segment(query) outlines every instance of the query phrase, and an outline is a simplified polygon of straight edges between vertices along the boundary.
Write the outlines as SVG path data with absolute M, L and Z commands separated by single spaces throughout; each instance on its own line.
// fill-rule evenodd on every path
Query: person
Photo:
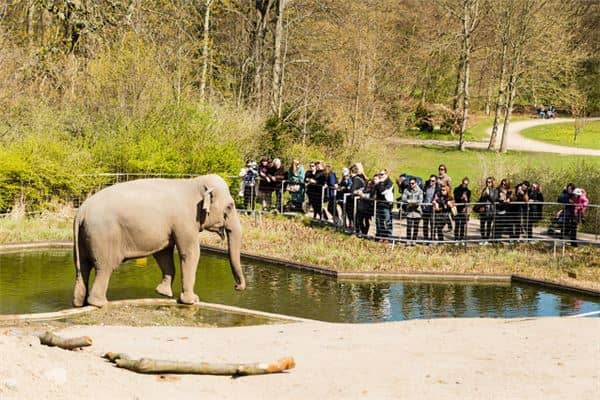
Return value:
M 362 169 L 362 164 L 356 162 L 350 169 L 351 178 L 352 184 L 350 190 L 353 196 L 347 200 L 347 214 L 350 220 L 350 226 L 354 226 L 355 233 L 362 233 L 362 232 L 357 221 L 359 207 L 361 200 L 361 192 L 366 192 L 367 180 Z
M 446 186 L 450 188 L 452 187 L 452 181 L 451 177 L 447 174 L 447 168 L 445 164 L 440 164 L 438 168 L 438 184 L 441 186 Z
M 375 208 L 376 236 L 386 243 L 388 238 L 392 236 L 392 214 L 391 214 L 394 198 L 393 189 L 394 191 L 394 186 L 389 177 L 386 169 L 383 169 L 374 177 L 373 198 L 376 202 L 374 206 Z
M 575 196 L 573 193 L 575 189 L 575 185 L 573 183 L 569 183 L 558 197 L 557 202 L 564 205 L 561 218 L 562 218 L 561 238 L 563 239 L 567 237 L 570 239 L 573 246 L 577 246 L 576 238 L 577 220 L 575 213 Z
M 281 160 L 278 158 L 274 158 L 271 166 L 269 169 L 269 174 L 271 179 L 271 183 L 276 196 L 276 211 L 282 211 L 282 204 L 283 188 L 284 182 L 287 172 L 283 166 Z
M 494 216 L 496 203 L 498 202 L 498 189 L 494 187 L 495 183 L 494 177 L 487 177 L 485 183 L 485 187 L 482 191 L 475 210 L 479 213 L 481 238 L 484 240 L 483 244 L 492 237 Z
M 515 201 L 512 205 L 514 223 L 513 236 L 518 238 L 523 233 L 527 234 L 527 229 L 529 214 L 529 187 L 530 185 L 528 181 L 524 181 L 515 187 L 514 196 Z
M 585 221 L 585 215 L 589 202 L 586 191 L 582 188 L 575 188 L 572 193 L 576 196 L 575 199 L 575 209 L 576 219 L 579 224 Z
M 434 197 L 440 192 L 440 188 L 438 181 L 437 175 L 431 175 L 428 180 L 424 188 L 423 193 L 422 211 L 423 229 L 423 235 L 425 240 L 431 240 L 435 229 L 432 218 L 433 212 L 433 208 L 432 204 Z
M 352 214 L 348 214 L 347 211 L 348 210 L 347 203 L 352 200 L 351 194 L 352 180 L 349 169 L 345 167 L 342 170 L 342 176 L 337 185 L 336 202 L 340 205 L 341 211 L 341 217 L 344 228 L 353 229 L 352 220 Z
M 434 226 L 435 228 L 433 236 L 433 240 L 444 241 L 443 229 L 450 217 L 450 209 L 454 206 L 454 202 L 448 186 L 442 185 L 439 192 L 436 195 L 433 200 L 433 212 Z
M 414 245 L 417 238 L 418 230 L 422 212 L 421 208 L 421 204 L 423 200 L 423 192 L 419 186 L 415 177 L 411 177 L 409 180 L 409 187 L 405 189 L 400 200 L 406 204 L 407 232 L 406 237 L 408 245 Z
M 496 205 L 496 209 L 494 231 L 494 239 L 501 239 L 503 234 L 507 233 L 511 238 L 515 235 L 511 230 L 513 227 L 510 217 L 510 208 L 513 194 L 508 179 L 505 178 L 500 181 L 498 188 L 498 200 Z
M 327 195 L 326 191 L 327 181 L 327 175 L 325 171 L 325 165 L 323 161 L 316 161 L 316 172 L 315 176 L 316 184 L 318 191 L 319 213 L 318 212 L 320 220 L 328 221 L 328 216 L 326 210 L 322 208 Z
M 290 208 L 291 211 L 302 211 L 305 197 L 305 188 L 304 186 L 305 172 L 304 168 L 298 159 L 294 159 L 288 171 L 287 178 L 288 183 L 286 188 L 291 195 Z
M 357 233 L 361 235 L 368 235 L 370 227 L 370 222 L 374 214 L 374 202 L 372 198 L 375 184 L 374 179 L 369 179 L 363 188 L 359 189 L 355 192 L 359 198 L 357 203 L 356 224 Z
M 424 186 L 423 187 L 423 182 L 421 178 L 416 176 L 410 175 L 406 173 L 401 173 L 396 181 L 396 182 L 398 186 L 399 192 L 402 195 L 406 189 L 410 189 L 410 187 L 409 183 L 411 178 L 414 178 L 416 181 L 418 186 L 423 190 Z
M 317 171 L 316 162 L 311 162 L 309 165 L 309 170 L 305 174 L 305 182 L 306 192 L 308 197 L 309 203 L 313 211 L 313 218 L 321 218 L 322 209 L 321 192 L 321 186 L 317 184 Z
M 589 201 L 584 190 L 577 188 L 573 188 L 570 197 L 569 195 L 568 205 L 565 206 L 564 215 L 565 222 L 564 223 L 565 227 L 563 237 L 568 236 L 573 247 L 577 247 L 578 245 L 576 236 L 577 234 L 577 227 L 578 223 L 582 222 L 585 215 L 585 211 L 589 203 Z
M 258 167 L 258 172 L 259 184 L 258 189 L 260 200 L 263 210 L 267 210 L 271 208 L 272 202 L 272 194 L 274 189 L 271 175 L 270 174 L 270 170 L 272 166 L 271 161 L 267 158 L 263 156 Z
M 327 210 L 332 217 L 334 224 L 338 220 L 339 216 L 337 210 L 337 193 L 338 185 L 337 178 L 336 174 L 331 165 L 327 164 L 324 169 L 326 188 Z
M 445 164 L 440 164 L 438 167 L 438 182 L 440 186 L 447 186 L 451 191 L 452 185 L 452 181 L 451 177 L 447 174 L 447 168 Z M 452 230 L 452 219 L 448 218 L 446 222 L 450 231 Z
M 239 175 L 241 179 L 240 191 L 244 201 L 244 210 L 254 210 L 256 194 L 256 181 L 258 174 L 257 165 L 255 161 L 251 160 L 247 160 L 245 167 L 241 169 Z
M 465 240 L 466 234 L 466 227 L 469 216 L 469 204 L 471 200 L 471 191 L 468 187 L 469 183 L 468 177 L 464 177 L 460 185 L 455 188 L 453 192 L 453 196 L 456 203 L 456 214 L 454 217 L 455 222 L 454 233 L 454 239 L 460 241 Z
M 544 198 L 538 183 L 534 182 L 529 190 L 528 195 L 528 217 L 526 220 L 525 229 L 526 237 L 530 239 L 533 237 L 533 228 L 542 218 L 543 206 Z

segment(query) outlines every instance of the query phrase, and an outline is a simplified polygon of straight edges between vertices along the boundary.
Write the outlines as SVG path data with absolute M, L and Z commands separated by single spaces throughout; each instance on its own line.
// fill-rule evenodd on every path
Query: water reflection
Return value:
M 600 300 L 542 289 L 522 284 L 502 285 L 451 283 L 400 282 L 340 282 L 323 275 L 300 272 L 292 269 L 252 262 L 244 265 L 247 281 L 247 291 L 236 292 L 227 259 L 220 256 L 205 253 L 201 259 L 197 277 L 196 290 L 202 301 L 218 303 L 265 311 L 333 322 L 365 322 L 447 317 L 521 317 L 575 314 L 600 310 Z M 0 255 L 0 313 L 22 313 L 51 311 L 70 307 L 74 272 L 71 253 L 63 251 L 49 251 Z M 154 288 L 160 279 L 160 271 L 153 260 L 149 259 L 147 266 L 140 266 L 133 262 L 124 263 L 112 276 L 107 297 L 112 300 L 133 298 L 155 297 Z M 176 277 L 175 293 L 180 292 L 180 278 Z

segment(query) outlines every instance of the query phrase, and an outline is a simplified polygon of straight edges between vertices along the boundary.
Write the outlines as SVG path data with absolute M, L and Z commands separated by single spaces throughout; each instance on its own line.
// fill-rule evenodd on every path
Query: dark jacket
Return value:
M 458 212 L 464 212 L 468 209 L 468 204 L 462 204 L 465 203 L 469 203 L 471 200 L 471 190 L 467 188 L 464 188 L 461 184 L 455 188 L 453 192 L 454 198 Z
M 383 181 L 376 184 L 373 189 L 374 198 L 377 202 L 377 207 L 387 207 L 391 209 L 393 204 L 393 184 L 389 177 Z
M 482 192 L 478 201 L 477 210 L 480 214 L 487 217 L 491 217 L 494 212 L 494 204 L 498 202 L 499 196 L 498 189 L 492 187 L 488 188 L 486 187 Z
M 539 191 L 534 191 L 530 189 L 529 192 L 529 208 L 530 220 L 536 222 L 542 219 L 542 215 L 543 209 L 543 205 L 544 199 L 543 194 Z

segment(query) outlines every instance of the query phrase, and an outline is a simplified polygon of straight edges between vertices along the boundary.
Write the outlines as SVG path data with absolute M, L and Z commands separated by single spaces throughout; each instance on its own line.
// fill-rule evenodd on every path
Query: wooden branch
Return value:
M 92 345 L 92 338 L 88 336 L 84 336 L 71 338 L 64 338 L 57 335 L 49 331 L 41 335 L 38 336 L 42 345 L 46 345 L 52 347 L 56 346 L 63 349 L 72 350 L 78 348 L 90 346 Z
M 266 363 L 219 363 L 197 362 L 190 362 L 163 360 L 144 358 L 137 360 L 132 359 L 126 354 L 109 352 L 102 356 L 118 366 L 138 373 L 157 374 L 163 373 L 186 374 L 225 375 L 239 376 L 256 375 L 274 373 L 279 373 L 295 367 L 295 360 L 291 357 L 286 357 L 274 362 Z

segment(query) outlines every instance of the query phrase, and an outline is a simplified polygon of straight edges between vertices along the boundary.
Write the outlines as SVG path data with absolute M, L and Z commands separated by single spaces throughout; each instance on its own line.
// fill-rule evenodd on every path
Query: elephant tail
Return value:
M 74 245 L 73 243 L 74 251 L 74 261 L 76 272 L 76 277 L 79 278 L 81 274 L 81 269 L 79 249 L 79 231 L 82 220 L 81 213 L 80 209 L 76 214 L 73 225 L 73 229 Z
M 80 208 L 75 216 L 73 226 L 74 247 L 73 251 L 76 276 L 73 298 L 73 306 L 80 307 L 84 305 L 87 294 L 87 276 L 84 277 L 81 268 L 80 247 L 79 240 L 79 232 L 81 224 L 83 220 L 82 213 L 82 209 Z

